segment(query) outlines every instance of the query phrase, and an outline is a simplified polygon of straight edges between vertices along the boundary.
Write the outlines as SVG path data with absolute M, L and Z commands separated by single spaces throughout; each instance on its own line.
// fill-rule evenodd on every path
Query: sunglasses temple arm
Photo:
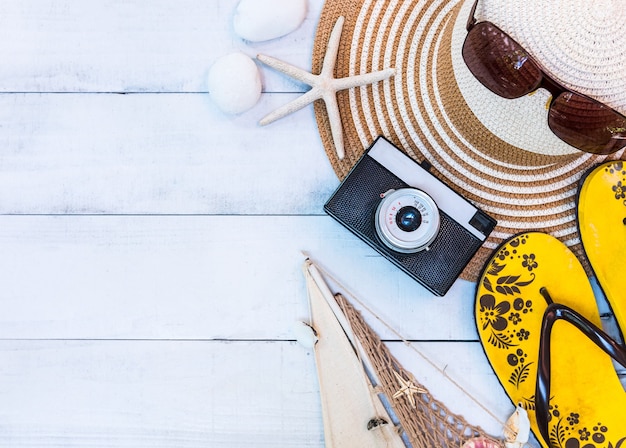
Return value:
M 475 1 L 472 7 L 466 24 L 466 29 L 468 32 L 473 28 L 476 23 L 475 13 L 477 6 L 479 0 L 475 0 Z
M 597 346 L 609 355 L 622 366 L 626 367 L 626 349 L 587 319 L 569 307 L 557 303 L 553 303 L 548 306 L 544 314 L 542 325 L 539 352 L 539 360 L 535 398 L 535 407 L 537 423 L 542 436 L 548 445 L 550 440 L 548 429 L 551 366 L 550 361 L 550 337 L 554 323 L 560 319 L 564 320 L 575 326 Z

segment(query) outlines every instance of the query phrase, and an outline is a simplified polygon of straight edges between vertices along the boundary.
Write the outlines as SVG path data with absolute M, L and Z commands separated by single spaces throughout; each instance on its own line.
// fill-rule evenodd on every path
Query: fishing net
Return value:
M 377 387 L 381 393 L 385 395 L 398 420 L 408 440 L 414 448 L 432 448 L 436 447 L 457 448 L 462 446 L 467 440 L 477 437 L 486 437 L 486 432 L 478 426 L 471 425 L 462 416 L 454 414 L 441 402 L 434 398 L 432 394 L 408 371 L 402 366 L 390 352 L 386 345 L 365 321 L 359 311 L 341 294 L 336 294 L 335 299 L 348 321 L 365 354 L 369 358 L 379 383 Z M 399 382 L 397 375 L 407 383 L 417 388 L 422 392 L 413 394 L 413 404 L 406 393 L 398 396 Z

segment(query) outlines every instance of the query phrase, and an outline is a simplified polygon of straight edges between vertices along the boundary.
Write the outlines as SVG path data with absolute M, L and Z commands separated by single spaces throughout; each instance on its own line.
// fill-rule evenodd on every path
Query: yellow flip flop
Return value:
M 623 390 L 613 381 L 605 385 L 600 383 L 604 390 L 611 387 L 616 396 L 606 395 L 594 395 L 591 402 L 597 408 L 585 411 L 588 418 L 593 413 L 600 419 L 601 414 L 606 422 L 606 414 L 610 412 L 611 426 L 600 422 L 593 427 L 593 434 L 586 425 L 578 430 L 578 437 L 567 438 L 564 445 L 562 435 L 568 431 L 569 425 L 564 428 L 560 427 L 561 420 L 549 430 L 550 421 L 559 413 L 558 404 L 552 404 L 551 383 L 551 371 L 553 363 L 560 364 L 561 353 L 552 353 L 551 348 L 553 337 L 558 338 L 553 331 L 554 325 L 557 321 L 561 320 L 567 323 L 584 335 L 594 351 L 601 350 L 626 368 L 626 347 L 618 343 L 576 311 L 564 305 L 551 303 L 544 314 L 542 325 L 539 355 L 539 363 L 535 399 L 536 420 L 543 439 L 550 442 L 555 447 L 575 447 L 592 448 L 599 446 L 610 448 L 619 448 L 626 445 L 626 419 L 620 406 L 626 403 Z M 615 372 L 611 372 L 607 365 L 600 375 L 591 379 L 599 382 L 605 378 L 616 378 Z M 575 412 L 568 415 L 567 423 L 572 425 L 580 423 L 580 414 Z M 577 405 L 581 409 L 591 401 L 583 398 Z M 604 408 L 602 400 L 612 405 Z M 595 421 L 589 418 L 589 422 Z
M 575 448 L 601 447 L 626 448 L 626 396 L 609 357 L 583 331 L 568 322 L 559 320 L 551 329 L 549 357 L 542 361 L 550 365 L 547 381 L 550 394 L 540 404 L 548 408 L 539 413 L 548 421 L 537 422 L 535 394 L 536 394 L 540 343 L 545 312 L 552 301 L 574 309 L 588 320 L 589 326 L 600 327 L 600 320 L 594 295 L 584 269 L 574 254 L 560 241 L 546 233 L 531 232 L 518 235 L 505 242 L 488 261 L 478 283 L 475 307 L 476 324 L 481 343 L 492 367 L 513 404 L 523 406 L 528 412 L 533 432 L 544 447 Z
M 621 330 L 626 332 L 626 295 L 624 291 L 624 269 L 626 265 L 626 161 L 612 161 L 600 165 L 591 170 L 583 177 L 578 196 L 578 225 L 584 250 L 594 273 L 614 313 Z

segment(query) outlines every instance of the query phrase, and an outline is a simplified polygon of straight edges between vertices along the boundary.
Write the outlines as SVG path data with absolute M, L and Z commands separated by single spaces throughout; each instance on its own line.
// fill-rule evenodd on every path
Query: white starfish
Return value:
M 315 75 L 292 65 L 269 56 L 258 54 L 257 59 L 269 66 L 295 79 L 303 82 L 312 87 L 309 91 L 291 102 L 284 105 L 260 120 L 259 125 L 266 125 L 289 114 L 301 109 L 316 100 L 321 99 L 325 102 L 333 140 L 339 159 L 343 159 L 345 154 L 341 121 L 336 95 L 338 91 L 373 83 L 387 79 L 395 73 L 394 69 L 390 68 L 380 71 L 334 79 L 334 72 L 344 20 L 344 17 L 339 17 L 332 30 L 327 47 L 323 62 L 322 69 L 319 75 Z
M 410 381 L 404 380 L 395 370 L 393 372 L 402 387 L 395 394 L 394 392 L 393 398 L 397 398 L 404 395 L 407 399 L 413 408 L 416 408 L 416 404 L 415 399 L 413 395 L 419 393 L 427 393 L 426 389 L 416 386 Z

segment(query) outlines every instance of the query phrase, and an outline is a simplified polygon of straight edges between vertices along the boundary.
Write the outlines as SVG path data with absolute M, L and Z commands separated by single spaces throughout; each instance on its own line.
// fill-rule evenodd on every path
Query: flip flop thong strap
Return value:
M 539 429 L 544 440 L 549 443 L 548 423 L 549 411 L 550 384 L 551 366 L 550 361 L 551 357 L 550 346 L 552 327 L 557 320 L 563 320 L 570 323 L 579 330 L 596 345 L 621 365 L 626 367 L 626 348 L 613 339 L 603 331 L 580 314 L 566 305 L 551 303 L 546 310 L 543 317 L 541 332 L 539 354 L 539 361 L 535 396 L 536 416 Z

